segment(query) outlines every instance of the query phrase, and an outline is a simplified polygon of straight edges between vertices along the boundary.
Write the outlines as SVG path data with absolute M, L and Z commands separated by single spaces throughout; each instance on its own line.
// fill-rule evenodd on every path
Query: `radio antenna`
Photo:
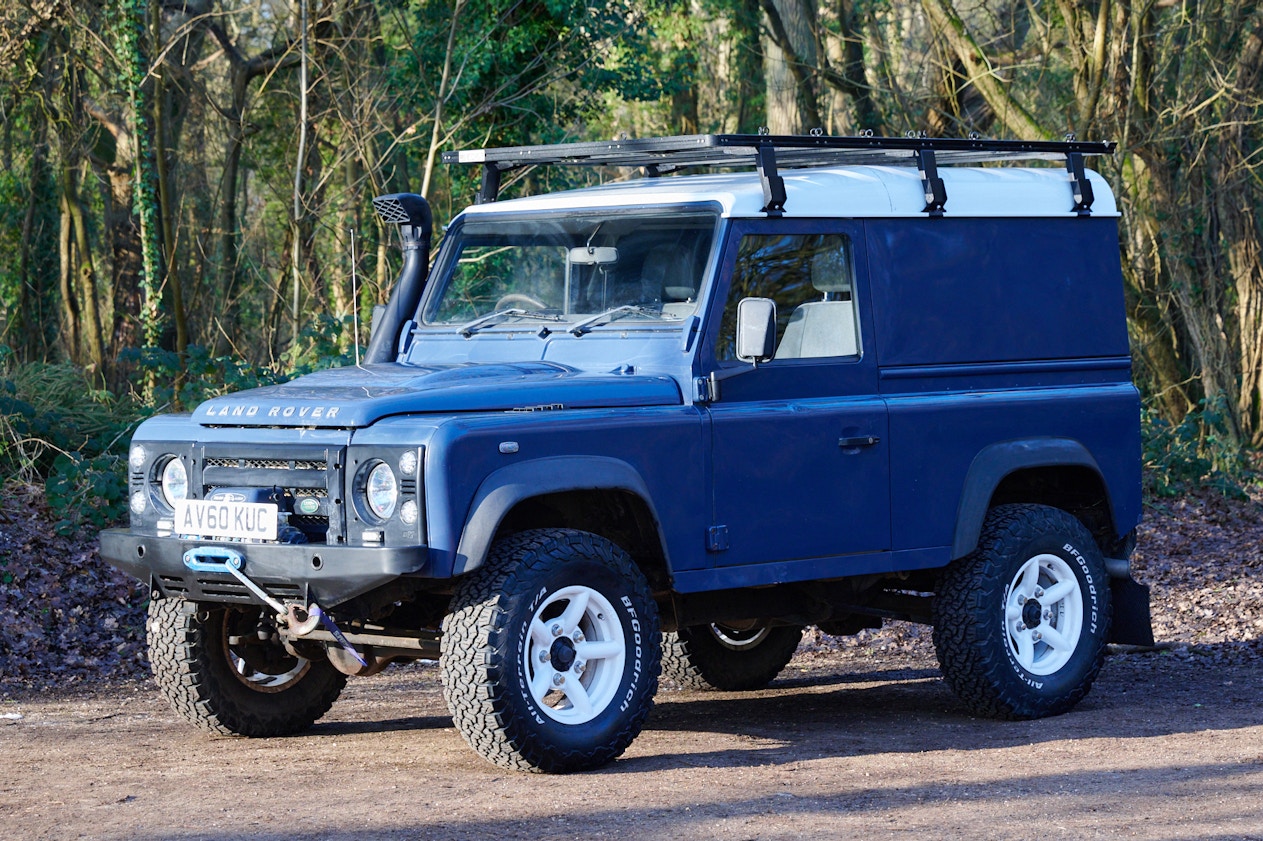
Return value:
M 359 299 L 357 275 L 357 260 L 355 246 L 355 228 L 347 228 L 350 237 L 352 290 L 353 296 L 352 304 L 353 324 L 353 338 L 355 365 L 357 368 L 361 367 L 359 343 Z

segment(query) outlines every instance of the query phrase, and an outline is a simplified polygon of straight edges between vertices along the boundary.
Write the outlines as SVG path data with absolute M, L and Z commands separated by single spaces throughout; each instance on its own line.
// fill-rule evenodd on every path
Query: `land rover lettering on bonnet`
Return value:
M 431 259 L 432 214 L 424 198 L 406 192 L 373 200 L 382 222 L 397 227 L 404 263 L 387 304 L 375 316 L 363 363 L 207 401 L 190 414 L 153 417 L 136 430 L 129 457 L 130 527 L 102 533 L 102 556 L 150 585 L 150 658 L 159 687 L 183 717 L 213 733 L 272 736 L 303 730 L 327 712 L 350 676 L 372 675 L 391 663 L 436 657 L 453 722 L 475 750 L 501 767 L 558 772 L 592 769 L 618 757 L 643 728 L 662 674 L 687 687 L 756 690 L 777 678 L 809 625 L 850 635 L 893 618 L 930 624 L 944 679 L 975 714 L 1020 720 L 1069 712 L 1090 690 L 1109 642 L 1151 643 L 1147 589 L 1131 579 L 1129 560 L 1141 514 L 1139 400 L 1131 380 L 1114 196 L 1085 162 L 1113 151 L 1112 143 L 754 135 L 698 136 L 463 151 L 444 160 L 481 169 L 478 201 L 452 219 Z M 627 178 L 592 188 L 501 200 L 503 176 L 531 166 L 590 166 Z

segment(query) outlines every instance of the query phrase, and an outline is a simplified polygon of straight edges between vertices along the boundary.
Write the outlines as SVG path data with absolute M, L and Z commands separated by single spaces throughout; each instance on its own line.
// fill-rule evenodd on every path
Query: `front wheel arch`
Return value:
M 484 479 L 470 504 L 469 513 L 460 535 L 451 573 L 455 577 L 471 572 L 484 564 L 495 541 L 505 536 L 504 525 L 522 506 L 572 494 L 585 495 L 615 494 L 624 496 L 640 511 L 645 523 L 637 536 L 640 546 L 628 546 L 655 588 L 664 589 L 669 586 L 671 565 L 659 516 L 643 478 L 633 466 L 622 460 L 601 456 L 536 458 L 496 470 Z M 596 524 L 566 517 L 564 522 L 541 522 L 526 524 L 527 528 L 552 527 L 572 528 L 599 533 L 603 530 Z M 612 535 L 605 535 L 619 543 L 625 542 Z

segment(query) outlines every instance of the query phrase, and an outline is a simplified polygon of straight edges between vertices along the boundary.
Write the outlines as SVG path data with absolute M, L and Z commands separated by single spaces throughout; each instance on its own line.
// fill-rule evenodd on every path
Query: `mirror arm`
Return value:
M 721 382 L 757 370 L 759 364 L 756 359 L 750 363 L 748 367 L 737 367 L 713 370 L 705 377 L 698 379 L 699 393 L 699 401 L 704 402 L 719 402 L 721 393 Z

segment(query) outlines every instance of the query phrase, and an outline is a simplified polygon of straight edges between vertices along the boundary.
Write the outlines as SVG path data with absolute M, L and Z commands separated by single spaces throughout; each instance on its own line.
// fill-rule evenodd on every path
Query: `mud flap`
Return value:
M 1128 576 L 1121 578 L 1110 578 L 1113 613 L 1112 629 L 1108 642 L 1126 645 L 1151 646 L 1155 644 L 1152 628 L 1150 609 L 1150 588 Z

